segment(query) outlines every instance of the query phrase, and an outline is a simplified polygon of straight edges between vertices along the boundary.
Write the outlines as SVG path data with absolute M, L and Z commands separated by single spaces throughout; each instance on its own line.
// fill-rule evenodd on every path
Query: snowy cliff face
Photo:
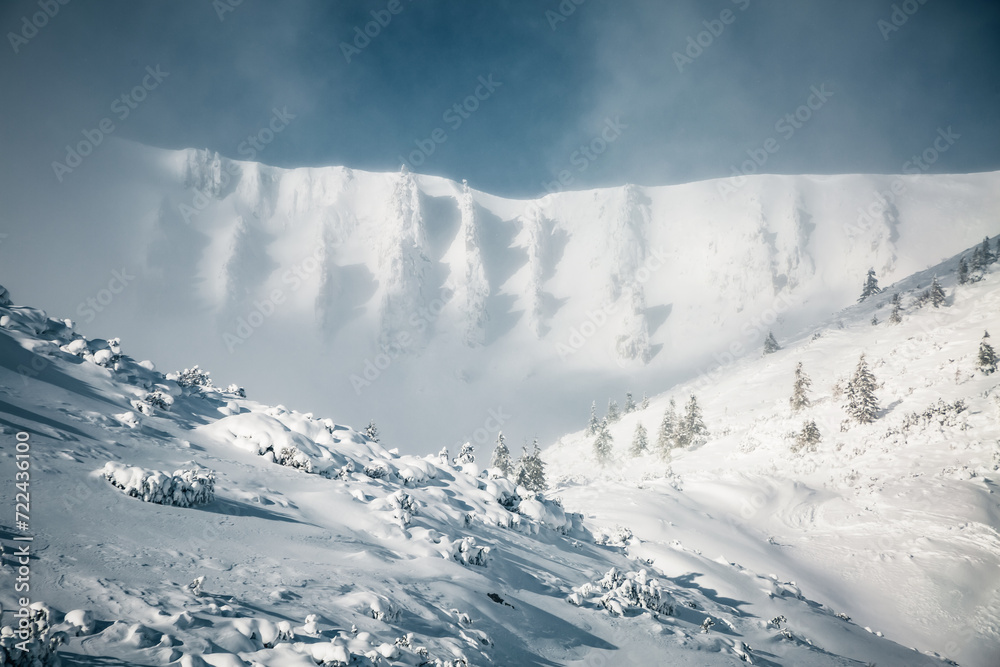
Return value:
M 126 264 L 138 277 L 88 328 L 89 332 L 121 336 L 180 367 L 198 363 L 254 389 L 320 411 L 333 403 L 359 424 L 374 416 L 392 436 L 406 433 L 408 447 L 430 452 L 473 436 L 500 405 L 510 417 L 502 427 L 517 437 L 553 437 L 586 419 L 578 410 L 608 388 L 654 393 L 673 381 L 690 378 L 731 349 L 755 353 L 771 328 L 780 340 L 856 298 L 868 268 L 874 267 L 883 283 L 921 269 L 993 232 L 1000 203 L 1000 173 L 959 176 L 758 176 L 723 197 L 716 181 L 666 187 L 624 187 L 552 194 L 534 201 L 499 198 L 445 179 L 408 173 L 371 173 L 339 167 L 284 169 L 230 160 L 200 151 L 162 151 L 130 146 L 87 187 L 99 197 L 89 203 L 69 202 L 63 215 L 102 220 L 87 236 L 107 263 L 70 259 L 75 289 L 46 292 L 28 280 L 11 286 L 70 313 L 102 286 L 111 270 Z M 131 184 L 119 197 L 116 183 Z M 881 204 L 880 191 L 894 200 Z

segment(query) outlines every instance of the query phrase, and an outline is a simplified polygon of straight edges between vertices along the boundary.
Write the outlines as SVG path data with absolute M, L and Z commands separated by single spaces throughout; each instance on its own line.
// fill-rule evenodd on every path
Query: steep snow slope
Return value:
M 426 453 L 470 439 L 493 440 L 499 419 L 514 438 L 554 437 L 571 429 L 579 406 L 600 387 L 657 391 L 696 372 L 746 327 L 757 344 L 771 327 L 784 336 L 853 301 L 867 269 L 874 266 L 884 283 L 925 268 L 995 231 L 995 212 L 1000 206 L 1000 173 L 953 176 L 766 176 L 665 187 L 626 187 L 550 194 L 535 201 L 502 199 L 442 178 L 406 173 L 371 173 L 340 167 L 282 169 L 191 151 L 164 151 L 111 142 L 41 202 L 27 193 L 9 193 L 0 221 L 11 234 L 0 246 L 10 288 L 37 303 L 72 316 L 88 335 L 121 335 L 131 349 L 179 368 L 198 363 L 219 375 L 239 377 L 255 395 L 364 423 L 373 417 L 404 450 Z M 37 271 L 52 260 L 72 282 L 48 280 Z M 109 281 L 124 268 L 130 278 L 123 290 L 108 291 Z M 52 225 L 70 218 L 78 224 L 54 233 Z
M 219 390 L 197 369 L 167 377 L 122 353 L 117 340 L 82 339 L 67 323 L 6 302 L 0 308 L 0 493 L 3 506 L 0 593 L 5 625 L 30 601 L 38 637 L 66 632 L 63 664 L 237 666 L 622 664 L 731 665 L 740 660 L 759 665 L 935 665 L 941 661 L 879 637 L 849 620 L 829 598 L 761 570 L 744 567 L 677 543 L 666 562 L 661 553 L 615 533 L 594 532 L 589 521 L 472 464 L 398 454 L 333 421 L 245 399 L 237 386 Z M 27 525 L 14 525 L 15 472 L 26 470 L 30 496 Z M 5 635 L 0 648 L 19 658 L 15 638 Z M 31 586 L 15 596 L 18 578 Z
M 612 426 L 616 459 L 602 470 L 596 465 L 591 438 L 581 431 L 564 437 L 543 453 L 552 474 L 562 478 L 556 495 L 568 507 L 604 525 L 622 524 L 636 534 L 636 545 L 629 550 L 668 573 L 679 573 L 675 540 L 715 557 L 799 583 L 803 593 L 830 602 L 859 622 L 904 644 L 938 652 L 965 665 L 991 666 L 1000 663 L 1000 399 L 997 374 L 977 372 L 977 357 L 984 330 L 1000 333 L 1000 274 L 995 263 L 981 282 L 957 285 L 958 257 L 901 281 L 822 324 L 791 336 L 777 353 L 734 361 L 722 357 L 692 382 L 676 386 Z M 668 465 L 654 452 L 634 459 L 627 454 L 637 422 L 645 425 L 654 444 L 669 398 L 682 410 L 691 392 L 699 397 L 711 436 L 704 446 L 674 450 Z M 863 351 L 876 378 L 883 415 L 869 426 L 845 422 L 843 390 Z M 789 402 L 798 362 L 812 381 L 811 406 L 793 415 Z M 794 436 L 808 419 L 817 422 L 822 438 L 814 450 L 793 451 Z M 949 297 L 939 309 L 917 301 L 936 275 Z M 902 323 L 889 323 L 894 294 L 902 298 Z

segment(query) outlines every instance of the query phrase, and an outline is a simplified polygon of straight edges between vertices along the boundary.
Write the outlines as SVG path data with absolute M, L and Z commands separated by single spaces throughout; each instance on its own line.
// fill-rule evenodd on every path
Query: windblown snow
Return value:
M 179 369 L 197 363 L 242 382 L 253 395 L 362 424 L 373 418 L 405 451 L 435 452 L 442 437 L 453 449 L 469 438 L 481 446 L 494 439 L 497 428 L 486 428 L 491 410 L 505 415 L 501 427 L 519 443 L 536 435 L 547 442 L 576 427 L 579 409 L 605 388 L 652 393 L 695 376 L 746 331 L 747 349 L 756 348 L 770 329 L 786 338 L 856 299 L 859 280 L 871 266 L 885 285 L 927 268 L 994 233 L 1000 198 L 1000 174 L 932 175 L 757 176 L 664 187 L 627 186 L 588 191 L 556 192 L 531 201 L 498 197 L 443 178 L 411 173 L 373 173 L 341 167 L 278 168 L 194 150 L 166 151 L 110 141 L 100 154 L 45 202 L 23 202 L 13 209 L 33 217 L 10 218 L 8 287 L 36 305 L 68 315 L 90 336 L 119 336 L 134 352 Z M 54 257 L 73 280 L 67 285 L 32 278 L 40 257 Z M 67 218 L 80 221 L 55 233 L 49 226 Z M 109 281 L 124 269 L 127 279 L 109 292 Z

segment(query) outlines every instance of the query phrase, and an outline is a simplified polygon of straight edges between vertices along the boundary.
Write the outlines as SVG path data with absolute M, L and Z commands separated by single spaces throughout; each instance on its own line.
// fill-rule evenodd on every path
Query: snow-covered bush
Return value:
M 232 382 L 227 388 L 225 393 L 235 396 L 239 398 L 246 398 L 246 394 L 244 388 Z
M 616 525 L 611 528 L 599 528 L 594 533 L 594 540 L 595 544 L 601 545 L 621 547 L 627 546 L 629 542 L 633 537 L 633 532 L 628 528 L 620 525 Z
M 180 372 L 168 374 L 167 378 L 175 381 L 182 387 L 191 387 L 199 389 L 210 390 L 215 389 L 210 378 L 210 372 L 201 369 L 196 365 L 190 369 L 186 368 Z
M 312 472 L 313 468 L 312 461 L 308 456 L 293 446 L 286 446 L 280 448 L 278 452 L 274 455 L 275 462 L 282 465 L 302 470 L 306 472 Z
M 612 567 L 597 583 L 587 583 L 575 589 L 568 599 L 570 603 L 580 606 L 588 602 L 605 609 L 613 615 L 624 616 L 631 610 L 647 610 L 656 614 L 673 615 L 674 607 L 667 592 L 661 588 L 658 580 L 648 578 L 645 570 L 627 573 L 623 573 Z
M 163 410 L 168 410 L 173 404 L 174 400 L 173 396 L 159 390 L 155 390 L 147 393 L 142 401 L 156 408 Z
M 66 639 L 66 634 L 62 632 L 53 632 L 50 623 L 50 610 L 44 603 L 36 602 L 31 605 L 28 616 L 22 619 L 18 618 L 18 627 L 4 626 L 0 631 L 0 667 L 54 667 L 60 664 L 56 652 L 58 648 Z
M 967 406 L 963 399 L 959 399 L 952 403 L 945 403 L 942 399 L 938 399 L 937 403 L 930 405 L 922 412 L 913 412 L 906 415 L 901 426 L 902 432 L 908 432 L 914 429 L 925 429 L 932 425 L 951 428 L 958 427 L 965 431 L 968 427 L 967 422 L 959 419 L 959 415 L 967 410 Z
M 203 469 L 176 470 L 172 475 L 164 472 L 147 470 L 114 462 L 107 462 L 101 472 L 105 479 L 128 495 L 152 503 L 185 507 L 211 502 L 214 498 L 215 472 Z
M 373 479 L 385 479 L 389 474 L 389 469 L 387 465 L 380 461 L 372 461 L 371 463 L 365 466 L 363 471 L 365 475 Z
M 451 558 L 465 565 L 473 565 L 485 567 L 491 558 L 490 554 L 491 548 L 477 545 L 474 538 L 467 536 L 452 543 L 451 548 Z

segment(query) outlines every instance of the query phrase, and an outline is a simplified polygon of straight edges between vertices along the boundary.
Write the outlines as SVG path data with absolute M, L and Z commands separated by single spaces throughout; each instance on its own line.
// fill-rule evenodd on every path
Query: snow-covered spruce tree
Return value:
M 805 450 L 808 451 L 815 451 L 816 447 L 821 440 L 821 434 L 815 421 L 809 420 L 803 423 L 802 430 L 796 436 L 792 449 L 793 453 Z
M 636 410 L 636 405 L 630 392 L 627 392 L 623 411 L 625 415 L 632 412 Z
M 379 432 L 374 420 L 370 420 L 363 433 L 365 437 L 374 442 L 379 443 Z
M 657 449 L 661 456 L 665 459 L 669 457 L 670 451 L 676 444 L 676 438 L 678 426 L 678 421 L 675 400 L 671 398 L 667 408 L 664 413 L 658 433 L 657 440 Z
M 613 438 L 610 433 L 608 427 L 608 419 L 604 419 L 599 425 L 597 434 L 593 445 L 595 457 L 602 466 L 607 464 L 611 458 L 613 443 Z
M 880 293 L 882 291 L 879 287 L 874 268 L 870 268 L 867 275 L 863 288 L 862 293 L 858 300 L 860 302 L 873 295 Z
M 892 306 L 892 310 L 888 320 L 889 324 L 898 324 L 902 322 L 902 310 L 900 294 L 898 292 L 893 295 L 891 302 Z
M 496 445 L 492 454 L 490 466 L 500 471 L 503 476 L 510 477 L 513 470 L 513 463 L 507 446 L 502 431 L 498 433 Z
M 524 478 L 522 486 L 535 493 L 542 493 L 547 487 L 547 483 L 545 479 L 544 467 L 544 463 L 541 457 L 541 453 L 537 438 L 533 440 L 532 452 L 525 457 L 523 469 L 524 471 Z
M 936 276 L 932 279 L 932 284 L 928 291 L 929 297 L 932 304 L 936 308 L 938 308 L 945 303 L 946 295 L 939 283 Z
M 587 436 L 592 436 L 596 434 L 600 422 L 597 416 L 596 405 L 596 401 L 593 401 L 591 409 L 590 418 L 586 432 Z
M 630 450 L 630 454 L 634 457 L 640 456 L 648 450 L 648 440 L 647 431 L 643 424 L 640 421 L 636 426 L 634 433 L 632 444 Z
M 808 375 L 804 373 L 802 361 L 796 364 L 792 394 L 789 400 L 792 412 L 797 412 L 812 405 L 808 395 L 812 382 Z
M 693 444 L 703 444 L 708 436 L 708 430 L 705 425 L 702 416 L 701 409 L 694 394 L 692 394 L 686 406 L 684 415 L 680 422 L 675 441 L 677 447 L 686 447 Z
M 763 354 L 766 355 L 771 354 L 780 350 L 781 348 L 774 337 L 772 332 L 769 332 L 764 342 Z
M 640 409 L 644 410 L 648 408 L 649 406 L 649 399 L 646 393 L 644 391 L 643 396 L 640 405 Z
M 877 383 L 867 364 L 864 353 L 862 354 L 854 373 L 846 388 L 847 401 L 845 408 L 851 418 L 860 423 L 871 423 L 878 417 L 879 405 L 875 392 Z
M 994 348 L 986 341 L 990 336 L 988 331 L 984 331 L 979 350 L 978 359 L 978 364 L 979 370 L 986 374 L 991 374 L 997 370 L 997 366 L 998 360 Z
M 441 464 L 446 465 L 450 463 L 450 454 L 447 447 L 443 447 L 438 453 L 438 457 Z
M 997 261 L 997 257 L 993 252 L 990 246 L 989 238 L 985 236 L 979 247 L 983 264 L 984 267 Z
M 968 284 L 969 280 L 969 267 L 967 262 L 964 257 L 960 259 L 958 270 L 958 281 L 960 285 Z
M 607 411 L 606 420 L 610 425 L 619 421 L 621 417 L 617 402 L 613 399 L 609 399 Z
M 464 443 L 458 456 L 456 459 L 456 464 L 470 464 L 475 462 L 475 454 L 473 445 L 469 442 Z
M 527 488 L 528 486 L 528 473 L 529 469 L 528 462 L 528 454 L 526 450 L 526 440 L 525 443 L 522 447 L 522 452 L 515 464 L 514 477 L 514 482 L 518 485 Z

